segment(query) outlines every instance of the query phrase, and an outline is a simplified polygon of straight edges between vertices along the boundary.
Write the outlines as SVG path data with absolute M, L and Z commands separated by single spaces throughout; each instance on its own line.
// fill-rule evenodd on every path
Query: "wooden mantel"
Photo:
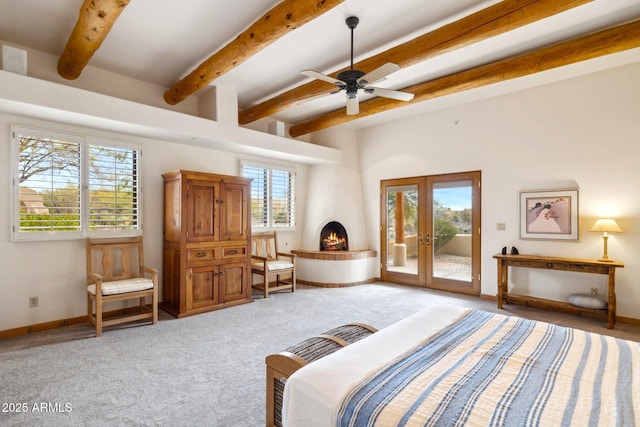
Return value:
M 502 309 L 504 303 L 512 303 L 552 309 L 579 314 L 586 313 L 597 315 L 607 316 L 609 330 L 613 329 L 616 321 L 615 272 L 615 268 L 624 268 L 624 263 L 614 261 L 608 262 L 595 260 L 531 255 L 503 255 L 499 254 L 494 256 L 498 264 L 498 308 Z M 543 269 L 608 275 L 608 286 L 607 309 L 602 310 L 578 307 L 566 302 L 553 301 L 530 296 L 513 294 L 508 292 L 508 266 L 514 267 Z
M 302 250 L 292 250 L 291 252 L 301 258 L 304 258 L 320 260 L 349 260 L 377 257 L 377 251 L 368 249 L 366 250 L 338 251 L 320 251 Z

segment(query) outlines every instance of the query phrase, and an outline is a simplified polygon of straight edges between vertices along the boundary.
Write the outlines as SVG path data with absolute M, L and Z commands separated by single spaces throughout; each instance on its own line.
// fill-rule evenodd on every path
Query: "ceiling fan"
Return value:
M 357 95 L 360 90 L 374 95 L 404 101 L 410 101 L 415 95 L 410 93 L 371 86 L 381 81 L 385 80 L 388 75 L 400 69 L 399 65 L 392 63 L 387 63 L 368 73 L 353 68 L 353 32 L 360 20 L 354 16 L 346 18 L 347 27 L 351 30 L 351 69 L 340 72 L 335 79 L 331 77 L 313 70 L 305 70 L 301 72 L 304 75 L 336 85 L 338 90 L 330 92 L 331 95 L 345 90 L 347 115 L 357 115 L 359 112 L 359 104 Z

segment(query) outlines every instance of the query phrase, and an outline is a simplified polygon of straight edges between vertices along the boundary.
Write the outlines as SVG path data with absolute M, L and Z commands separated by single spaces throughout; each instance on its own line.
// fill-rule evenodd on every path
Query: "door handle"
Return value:
M 430 233 L 426 233 L 426 245 L 429 246 L 430 246 L 430 244 L 431 238 Z
M 423 245 L 424 241 L 424 238 L 423 233 L 419 233 L 418 236 L 418 245 Z

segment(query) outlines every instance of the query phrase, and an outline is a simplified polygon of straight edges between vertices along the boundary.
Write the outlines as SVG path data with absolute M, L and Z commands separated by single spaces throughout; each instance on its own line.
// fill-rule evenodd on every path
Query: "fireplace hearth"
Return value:
M 348 251 L 348 238 L 346 230 L 339 222 L 331 221 L 322 228 L 320 235 L 319 250 L 322 251 Z

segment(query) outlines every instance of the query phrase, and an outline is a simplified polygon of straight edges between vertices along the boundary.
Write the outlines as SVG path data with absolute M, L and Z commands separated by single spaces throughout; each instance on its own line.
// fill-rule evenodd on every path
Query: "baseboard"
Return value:
M 616 316 L 616 322 L 618 323 L 622 323 L 634 325 L 640 325 L 640 319 L 634 318 L 624 317 L 620 316 Z
M 84 323 L 88 323 L 88 317 L 85 315 L 77 317 L 52 321 L 17 328 L 1 331 L 0 332 L 0 339 L 9 338 L 35 332 L 39 332 L 56 328 Z M 126 315 L 138 310 L 139 310 L 139 307 L 131 307 L 111 311 L 103 313 L 105 317 L 112 317 Z

